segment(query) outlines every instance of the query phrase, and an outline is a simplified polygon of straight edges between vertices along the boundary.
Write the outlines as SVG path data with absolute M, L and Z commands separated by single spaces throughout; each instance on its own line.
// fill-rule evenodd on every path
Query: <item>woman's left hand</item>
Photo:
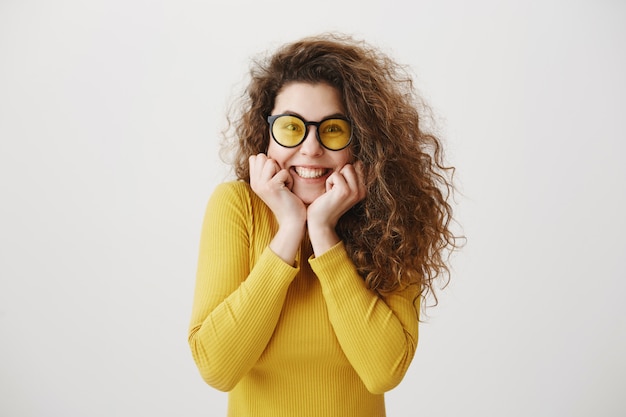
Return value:
M 312 244 L 316 257 L 340 241 L 335 230 L 335 226 L 342 215 L 366 196 L 362 163 L 358 161 L 353 164 L 347 164 L 338 171 L 331 174 L 326 181 L 326 192 L 313 201 L 307 209 L 307 226 Z

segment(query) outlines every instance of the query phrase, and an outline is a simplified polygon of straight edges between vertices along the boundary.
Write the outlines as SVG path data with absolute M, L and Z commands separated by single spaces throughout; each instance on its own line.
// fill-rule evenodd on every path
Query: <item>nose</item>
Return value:
M 300 146 L 300 153 L 304 155 L 313 156 L 319 156 L 324 153 L 324 149 L 321 145 L 317 139 L 316 132 L 317 126 L 309 126 L 307 136 Z

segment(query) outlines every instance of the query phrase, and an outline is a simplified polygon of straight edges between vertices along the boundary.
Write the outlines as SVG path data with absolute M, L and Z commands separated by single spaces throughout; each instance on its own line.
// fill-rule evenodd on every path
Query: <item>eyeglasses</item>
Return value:
M 272 137 L 281 146 L 290 148 L 298 146 L 304 141 L 308 134 L 309 126 L 316 126 L 316 138 L 322 146 L 328 150 L 337 151 L 344 149 L 350 144 L 352 137 L 352 125 L 350 120 L 346 118 L 336 116 L 324 119 L 319 122 L 309 122 L 296 115 L 289 114 L 269 115 L 267 119 L 269 124 Z

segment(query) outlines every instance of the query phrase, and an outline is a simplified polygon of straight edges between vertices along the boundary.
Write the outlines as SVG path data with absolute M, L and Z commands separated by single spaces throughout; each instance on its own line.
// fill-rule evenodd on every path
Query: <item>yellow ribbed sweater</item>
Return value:
M 307 237 L 304 241 L 294 266 L 286 264 L 267 247 L 279 227 L 272 213 L 245 182 L 228 182 L 217 187 L 208 203 L 202 229 L 197 277 L 189 336 L 189 342 L 194 359 L 204 380 L 217 389 L 229 392 L 228 417 L 385 417 L 384 393 L 397 385 L 403 377 L 414 355 L 418 336 L 418 304 L 416 290 L 407 290 L 383 297 L 367 289 L 341 242 L 320 256 L 314 257 Z

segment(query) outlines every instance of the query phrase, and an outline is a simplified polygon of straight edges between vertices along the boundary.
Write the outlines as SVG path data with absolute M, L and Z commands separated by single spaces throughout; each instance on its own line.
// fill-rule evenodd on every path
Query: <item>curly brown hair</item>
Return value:
M 230 117 L 223 151 L 233 150 L 232 161 L 237 178 L 250 182 L 248 157 L 266 151 L 270 138 L 266 118 L 273 108 L 276 96 L 286 84 L 295 82 L 326 83 L 340 90 L 344 106 L 353 125 L 352 153 L 355 159 L 363 162 L 367 197 L 344 215 L 337 226 L 337 232 L 344 242 L 351 258 L 370 289 L 383 293 L 393 292 L 409 285 L 418 285 L 423 296 L 429 292 L 434 295 L 434 279 L 440 276 L 445 277 L 444 286 L 449 279 L 448 254 L 457 247 L 457 238 L 451 230 L 452 208 L 448 201 L 454 189 L 452 181 L 455 168 L 444 165 L 442 144 L 436 136 L 426 132 L 420 127 L 425 106 L 414 90 L 413 82 L 407 71 L 383 53 L 366 43 L 344 35 L 324 34 L 285 45 L 269 56 L 253 62 L 248 87 Z

